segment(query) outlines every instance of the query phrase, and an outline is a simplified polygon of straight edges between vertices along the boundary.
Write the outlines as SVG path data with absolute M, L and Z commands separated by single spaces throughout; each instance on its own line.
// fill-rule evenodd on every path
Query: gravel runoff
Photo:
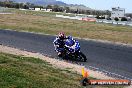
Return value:
M 39 58 L 47 62 L 48 62 L 53 65 L 53 67 L 61 69 L 72 68 L 68 70 L 70 70 L 79 74 L 81 74 L 82 67 L 83 69 L 84 67 L 85 71 L 87 71 L 89 76 L 92 77 L 99 79 L 116 79 L 112 77 L 110 77 L 108 76 L 103 73 L 96 71 L 91 70 L 86 68 L 83 66 L 78 65 L 76 64 L 68 63 L 67 61 L 59 60 L 54 58 L 50 58 L 43 55 L 39 53 L 37 53 L 29 52 L 14 48 L 6 46 L 0 45 L 0 52 L 5 53 L 16 55 L 19 55 L 27 57 L 32 57 Z M 128 86 L 130 87 L 125 87 L 128 88 L 132 88 L 132 86 Z

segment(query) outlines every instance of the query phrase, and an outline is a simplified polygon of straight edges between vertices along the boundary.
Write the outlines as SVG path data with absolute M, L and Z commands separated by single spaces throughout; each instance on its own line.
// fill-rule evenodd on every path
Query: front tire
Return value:
M 80 53 L 80 59 L 84 62 L 88 61 L 87 60 L 86 56 L 81 52 Z

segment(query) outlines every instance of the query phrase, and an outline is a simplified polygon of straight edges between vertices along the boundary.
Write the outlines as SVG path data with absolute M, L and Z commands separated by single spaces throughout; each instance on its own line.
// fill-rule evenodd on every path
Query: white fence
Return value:
M 64 18 L 71 19 L 81 20 L 86 21 L 92 22 L 96 22 L 96 19 L 94 18 L 87 17 L 75 16 L 73 17 L 61 15 L 56 15 L 56 17 Z
M 56 15 L 56 17 L 64 18 L 71 19 L 82 20 L 82 17 L 77 16 L 73 17 L 60 15 Z

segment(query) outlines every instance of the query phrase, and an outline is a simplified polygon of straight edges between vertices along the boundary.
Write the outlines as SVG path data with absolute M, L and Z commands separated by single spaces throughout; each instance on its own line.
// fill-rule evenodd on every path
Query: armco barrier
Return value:
M 78 16 L 73 17 L 61 15 L 56 15 L 56 17 L 64 18 L 71 19 L 81 20 L 85 21 L 96 22 L 96 19 L 94 18 L 87 18 L 86 16 L 86 18 Z
M 56 15 L 56 17 L 64 18 L 71 19 L 81 20 L 81 18 L 77 16 L 73 17 L 60 15 Z
M 94 18 L 82 18 L 82 20 L 92 22 L 96 22 L 96 19 Z
M 97 19 L 96 22 L 101 23 L 106 23 L 118 25 L 131 26 L 132 26 L 132 21 L 120 21 L 108 20 L 102 20 L 104 19 L 100 20 L 102 19 Z

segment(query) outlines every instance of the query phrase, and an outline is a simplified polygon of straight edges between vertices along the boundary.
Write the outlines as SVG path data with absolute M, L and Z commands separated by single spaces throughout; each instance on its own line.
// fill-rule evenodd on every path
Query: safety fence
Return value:
M 132 21 L 119 21 L 111 20 L 101 19 L 97 19 L 96 22 L 100 23 L 104 23 L 117 25 L 121 25 L 128 26 L 132 26 Z

